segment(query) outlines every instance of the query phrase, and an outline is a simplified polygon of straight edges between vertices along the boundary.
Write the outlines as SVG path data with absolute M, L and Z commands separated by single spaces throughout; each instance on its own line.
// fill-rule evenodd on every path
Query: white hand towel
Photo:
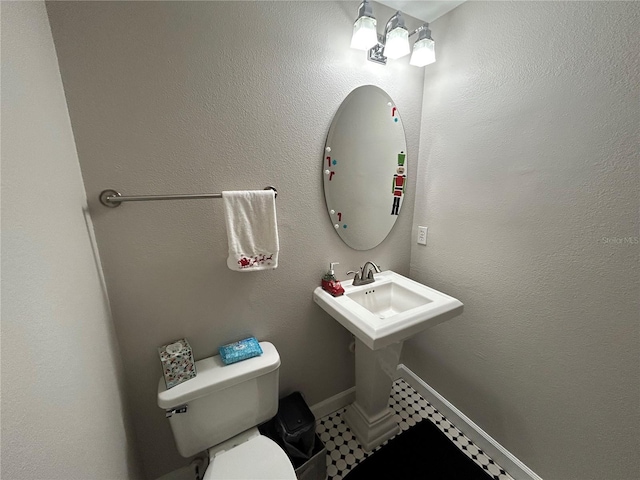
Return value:
M 271 190 L 260 190 L 256 191 L 223 191 L 222 195 L 226 222 L 229 248 L 228 267 L 232 270 L 245 272 L 272 269 L 277 268 L 279 247 L 275 202 L 275 192 Z

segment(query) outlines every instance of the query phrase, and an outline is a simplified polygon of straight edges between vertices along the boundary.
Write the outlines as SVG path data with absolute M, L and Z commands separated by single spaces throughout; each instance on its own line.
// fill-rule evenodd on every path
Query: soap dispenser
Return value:
M 335 278 L 334 265 L 340 264 L 337 262 L 330 263 L 330 268 L 327 273 L 323 276 L 321 284 L 322 288 L 329 293 L 334 296 L 339 296 L 344 293 L 344 289 L 341 285 L 339 281 Z

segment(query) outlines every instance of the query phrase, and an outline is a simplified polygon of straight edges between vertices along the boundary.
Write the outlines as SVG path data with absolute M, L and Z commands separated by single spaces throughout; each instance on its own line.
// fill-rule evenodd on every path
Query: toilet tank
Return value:
M 186 412 L 172 414 L 169 419 L 178 451 L 185 458 L 208 449 L 275 416 L 278 408 L 278 389 L 280 358 L 273 344 L 266 342 L 259 342 L 264 354 L 226 366 L 218 355 L 196 361 L 196 377 L 167 390 L 163 378 L 160 379 L 158 387 L 158 406 L 166 410 L 183 410 L 176 407 L 186 406 Z

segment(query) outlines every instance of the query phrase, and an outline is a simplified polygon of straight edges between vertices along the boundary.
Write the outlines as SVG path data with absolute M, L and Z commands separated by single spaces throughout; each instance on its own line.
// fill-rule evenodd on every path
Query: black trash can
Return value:
M 320 439 L 315 433 L 315 418 L 306 403 L 300 392 L 296 392 L 279 400 L 278 412 L 274 418 L 260 426 L 261 433 L 276 441 L 287 454 L 291 460 L 299 480 L 324 480 L 326 476 L 326 449 Z
M 311 457 L 313 448 L 315 443 L 315 418 L 303 398 L 300 392 L 295 392 L 290 395 L 281 399 L 279 402 L 278 412 L 275 418 L 275 427 L 277 435 L 282 440 L 285 450 L 292 459 L 307 461 Z

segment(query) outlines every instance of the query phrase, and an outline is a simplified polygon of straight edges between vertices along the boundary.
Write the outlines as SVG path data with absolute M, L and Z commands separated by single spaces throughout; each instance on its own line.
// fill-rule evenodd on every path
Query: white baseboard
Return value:
M 355 401 L 355 387 L 352 387 L 312 406 L 310 408 L 316 419 L 323 417 L 340 409 L 347 406 Z
M 439 411 L 472 441 L 510 474 L 516 480 L 543 480 L 529 468 L 471 420 L 446 399 L 403 364 L 399 364 L 397 368 L 397 378 L 402 378 Z

